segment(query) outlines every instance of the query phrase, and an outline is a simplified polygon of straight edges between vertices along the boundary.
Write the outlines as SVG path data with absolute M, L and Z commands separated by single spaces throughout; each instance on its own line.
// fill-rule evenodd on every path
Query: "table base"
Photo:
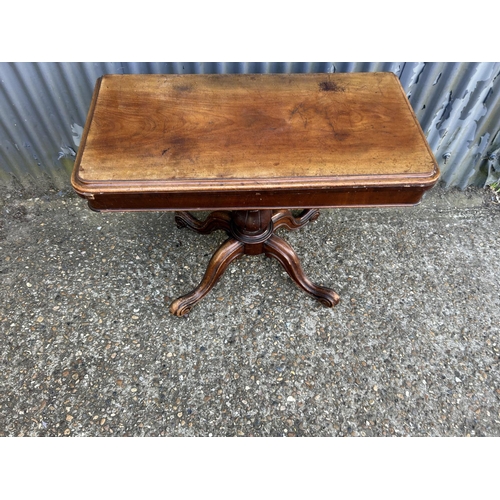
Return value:
M 216 230 L 225 230 L 229 236 L 216 251 L 210 261 L 202 281 L 193 291 L 175 300 L 170 307 L 170 312 L 177 316 L 182 316 L 188 313 L 214 286 L 232 262 L 243 255 L 256 255 L 264 253 L 268 257 L 272 257 L 280 262 L 289 275 L 299 287 L 327 307 L 332 307 L 339 303 L 339 296 L 331 289 L 312 283 L 304 273 L 297 255 L 290 245 L 286 241 L 274 234 L 275 230 L 280 227 L 285 227 L 291 230 L 299 229 L 309 222 L 317 219 L 320 211 L 316 209 L 304 209 L 299 216 L 295 217 L 290 210 L 267 210 L 227 211 L 214 211 L 205 220 L 201 221 L 188 212 L 180 211 L 176 212 L 175 219 L 178 228 L 188 228 L 201 234 L 209 234 Z

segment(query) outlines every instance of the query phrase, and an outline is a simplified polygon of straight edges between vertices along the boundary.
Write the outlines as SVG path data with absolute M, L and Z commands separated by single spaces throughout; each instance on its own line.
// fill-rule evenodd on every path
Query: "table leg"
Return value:
M 201 234 L 209 234 L 214 231 L 222 229 L 228 231 L 231 218 L 231 215 L 229 211 L 217 211 L 210 213 L 204 221 L 201 221 L 188 212 L 183 212 L 179 211 L 175 213 L 175 221 L 178 228 L 182 228 L 186 227 Z
M 273 234 L 264 244 L 264 252 L 266 256 L 275 258 L 280 262 L 289 275 L 295 282 L 300 287 L 306 292 L 318 300 L 324 305 L 328 307 L 332 307 L 339 303 L 340 297 L 331 289 L 312 283 L 302 269 L 299 258 L 291 246 L 285 240 Z
M 295 230 L 299 229 L 309 222 L 317 220 L 321 212 L 317 209 L 304 209 L 299 216 L 295 217 L 290 210 L 278 210 L 274 212 L 272 218 L 274 225 L 274 229 L 284 226 L 291 230 Z
M 170 312 L 177 316 L 181 316 L 189 312 L 194 305 L 198 302 L 210 291 L 220 278 L 232 261 L 244 254 L 244 244 L 230 237 L 221 245 L 211 258 L 204 276 L 198 287 L 191 292 L 175 300 L 170 307 Z

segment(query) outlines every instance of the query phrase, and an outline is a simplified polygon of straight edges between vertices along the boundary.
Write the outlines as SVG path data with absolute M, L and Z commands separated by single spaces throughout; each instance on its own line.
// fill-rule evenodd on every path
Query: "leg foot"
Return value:
M 290 230 L 294 230 L 299 229 L 309 222 L 316 220 L 320 216 L 320 211 L 317 209 L 304 209 L 298 217 L 293 216 L 292 212 L 289 210 L 279 210 L 274 213 L 272 217 L 275 230 L 279 227 L 284 226 Z
M 317 285 L 311 282 L 302 269 L 299 258 L 293 249 L 286 241 L 273 234 L 264 244 L 264 253 L 269 257 L 273 257 L 279 261 L 290 276 L 294 280 L 296 284 L 309 294 L 318 300 L 327 307 L 332 307 L 339 303 L 340 298 L 334 291 L 328 288 Z
M 198 287 L 191 292 L 175 300 L 170 307 L 170 312 L 177 316 L 181 316 L 189 312 L 193 306 L 197 303 L 210 291 L 220 278 L 232 261 L 244 254 L 244 244 L 232 238 L 228 238 L 213 255 L 203 278 Z
M 216 230 L 222 229 L 223 230 L 229 231 L 231 217 L 230 212 L 224 211 L 217 211 L 210 213 L 204 221 L 201 221 L 188 212 L 181 212 L 179 211 L 175 213 L 175 221 L 178 228 L 182 228 L 186 227 L 201 234 L 209 234 Z

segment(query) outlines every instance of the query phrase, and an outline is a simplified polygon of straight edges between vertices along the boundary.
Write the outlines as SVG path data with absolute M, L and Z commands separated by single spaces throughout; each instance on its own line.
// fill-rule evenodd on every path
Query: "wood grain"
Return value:
M 291 196 L 303 189 L 316 190 L 378 186 L 429 188 L 438 180 L 439 172 L 435 160 L 397 78 L 391 73 L 361 73 L 355 74 L 243 75 L 105 75 L 97 84 L 72 177 L 73 187 L 82 195 L 89 198 L 115 193 L 212 193 L 219 198 L 240 192 L 248 193 L 275 190 L 287 190 Z M 181 206 L 170 206 L 166 197 L 161 208 L 175 210 Z M 206 207 L 224 206 L 223 201 Z M 287 203 L 277 209 L 295 205 Z

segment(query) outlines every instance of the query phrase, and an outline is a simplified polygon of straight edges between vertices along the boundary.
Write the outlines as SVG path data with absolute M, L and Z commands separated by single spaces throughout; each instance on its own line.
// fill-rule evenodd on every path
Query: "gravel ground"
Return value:
M 11 193 L 0 202 L 0 436 L 500 436 L 500 282 L 498 275 L 500 209 L 485 190 L 469 189 L 464 192 L 436 187 L 418 207 L 399 209 L 352 209 L 324 210 L 318 220 L 297 232 L 278 231 L 295 248 L 310 279 L 336 289 L 342 302 L 333 309 L 325 308 L 298 289 L 275 260 L 246 256 L 235 262 L 214 289 L 184 319 L 171 316 L 168 304 L 197 285 L 213 252 L 226 236 L 221 232 L 206 236 L 175 228 L 173 213 L 94 213 L 73 192 L 52 192 L 38 199 Z

